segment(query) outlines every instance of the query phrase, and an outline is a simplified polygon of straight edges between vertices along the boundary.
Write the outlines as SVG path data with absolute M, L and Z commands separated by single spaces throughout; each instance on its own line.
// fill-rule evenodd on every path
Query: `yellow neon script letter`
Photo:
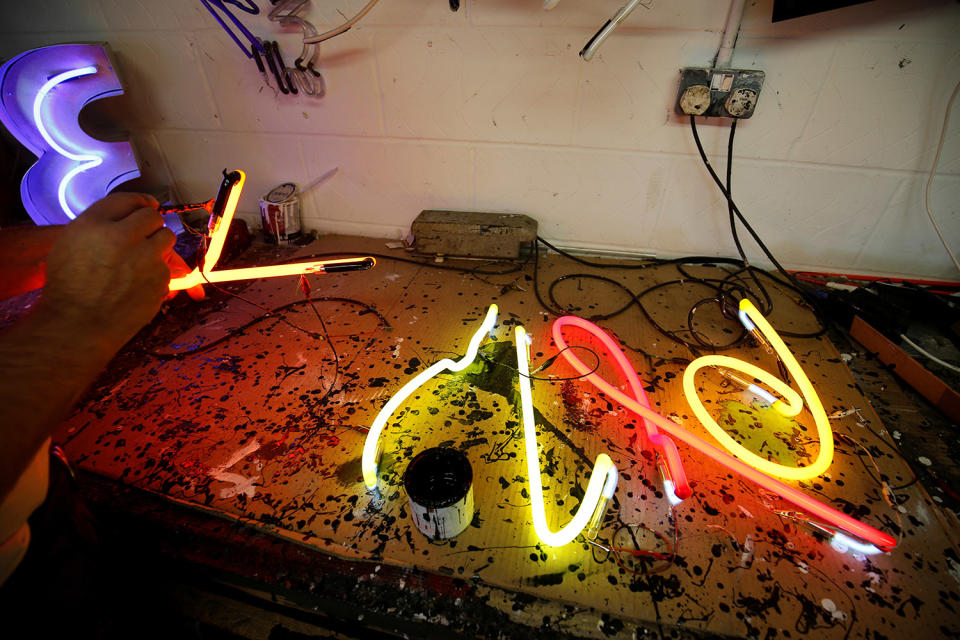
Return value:
M 362 454 L 361 466 L 364 482 L 368 489 L 374 489 L 377 484 L 377 470 L 380 454 L 379 439 L 388 419 L 407 398 L 428 380 L 445 370 L 456 372 L 462 371 L 474 361 L 483 338 L 492 330 L 497 318 L 498 306 L 491 304 L 481 325 L 470 340 L 466 354 L 458 361 L 444 358 L 417 375 L 406 384 L 385 404 L 372 423 L 366 438 Z
M 793 480 L 809 479 L 823 474 L 831 464 L 834 451 L 834 445 L 831 427 L 818 395 L 801 367 L 782 339 L 749 300 L 743 299 L 740 303 L 740 309 L 763 335 L 786 366 L 800 390 L 800 395 L 781 380 L 760 368 L 736 358 L 714 355 L 700 357 L 693 361 L 684 372 L 683 386 L 686 397 L 696 416 L 712 435 L 731 453 L 750 465 L 767 474 Z M 783 398 L 775 404 L 781 413 L 790 416 L 799 415 L 805 399 L 816 426 L 820 447 L 819 454 L 811 465 L 803 467 L 792 467 L 772 462 L 747 449 L 731 437 L 708 413 L 698 395 L 694 380 L 697 370 L 709 366 L 717 366 L 740 371 L 761 381 Z
M 533 523 L 536 534 L 547 545 L 556 547 L 566 544 L 575 538 L 593 519 L 602 517 L 602 512 L 597 514 L 599 504 L 603 510 L 614 494 L 619 473 L 608 455 L 602 453 L 598 455 L 583 499 L 574 517 L 566 526 L 555 532 L 550 530 L 546 518 L 532 397 L 525 330 L 519 325 L 514 328 L 519 372 L 518 381 L 521 397 L 521 413 L 527 462 Z

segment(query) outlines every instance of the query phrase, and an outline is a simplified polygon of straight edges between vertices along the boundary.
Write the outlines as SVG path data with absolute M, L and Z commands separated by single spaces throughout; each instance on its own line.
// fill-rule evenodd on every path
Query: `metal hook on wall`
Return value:
M 277 41 L 264 41 L 253 35 L 230 10 L 226 5 L 230 5 L 248 14 L 256 15 L 261 12 L 253 0 L 202 0 L 200 1 L 248 58 L 252 59 L 267 85 L 273 87 L 270 76 L 274 78 L 275 88 L 285 95 L 301 93 L 317 97 L 325 95 L 325 77 L 315 68 L 319 63 L 319 43 L 346 32 L 373 8 L 380 0 L 371 0 L 354 16 L 336 28 L 319 34 L 315 26 L 298 14 L 310 0 L 269 0 L 273 6 L 268 15 L 269 20 L 285 25 L 294 24 L 300 27 L 304 37 L 301 51 L 291 67 L 285 65 Z M 249 41 L 249 47 L 243 40 Z
M 293 67 L 287 67 L 283 62 L 276 42 L 271 43 L 279 69 L 287 83 L 287 92 L 295 94 L 302 92 L 307 95 L 322 97 L 325 93 L 325 83 L 322 76 L 315 68 L 319 58 L 319 46 L 314 43 L 307 43 L 308 39 L 317 35 L 317 31 L 313 24 L 301 17 L 298 12 L 308 4 L 309 0 L 270 0 L 275 4 L 268 15 L 269 19 L 282 25 L 295 24 L 303 30 L 304 42 L 300 54 L 296 59 Z

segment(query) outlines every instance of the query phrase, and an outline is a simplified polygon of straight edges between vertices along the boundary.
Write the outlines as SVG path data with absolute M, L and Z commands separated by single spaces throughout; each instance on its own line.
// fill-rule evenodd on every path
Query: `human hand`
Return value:
M 66 330 L 109 351 L 111 356 L 154 316 L 168 293 L 171 270 L 168 265 L 176 238 L 172 231 L 164 227 L 157 200 L 146 194 L 117 193 L 95 203 L 66 227 L 47 255 L 46 281 L 37 312 L 53 316 L 63 322 Z

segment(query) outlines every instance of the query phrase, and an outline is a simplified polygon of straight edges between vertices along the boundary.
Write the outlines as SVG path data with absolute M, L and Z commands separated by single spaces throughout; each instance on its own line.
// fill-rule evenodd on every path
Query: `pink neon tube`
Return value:
M 767 475 L 702 439 L 625 393 L 595 373 L 585 377 L 602 392 L 646 421 L 650 421 L 670 436 L 684 442 L 720 464 L 767 489 L 823 521 L 846 531 L 885 550 L 889 550 L 896 546 L 896 540 L 891 536 L 851 517 L 790 486 Z M 562 349 L 565 345 L 560 338 L 560 330 L 556 325 L 571 324 L 581 327 L 602 340 L 628 380 L 631 374 L 636 375 L 622 350 L 599 327 L 583 319 L 566 316 L 555 321 L 553 333 L 558 346 Z M 567 349 L 561 353 L 579 373 L 587 373 L 590 369 Z
M 649 409 L 650 404 L 639 378 L 623 352 L 608 334 L 595 324 L 576 316 L 562 316 L 553 323 L 552 332 L 555 343 L 571 366 L 601 391 L 610 395 L 620 391 L 595 372 L 590 373 L 591 368 L 581 361 L 567 346 L 562 334 L 563 327 L 568 325 L 582 329 L 599 339 L 618 365 L 628 382 L 634 399 L 637 403 Z M 668 437 L 659 432 L 656 425 L 649 419 L 643 418 L 643 424 L 649 441 L 663 456 L 669 477 L 674 484 L 674 493 L 682 500 L 690 496 L 692 492 L 687 480 L 683 465 L 675 443 Z

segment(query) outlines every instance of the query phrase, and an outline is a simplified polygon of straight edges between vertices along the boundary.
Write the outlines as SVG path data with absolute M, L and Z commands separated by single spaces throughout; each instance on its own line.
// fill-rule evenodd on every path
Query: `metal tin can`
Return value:
M 285 183 L 275 187 L 267 194 L 260 198 L 259 202 L 264 236 L 268 242 L 276 244 L 291 244 L 301 237 L 300 199 L 297 195 L 296 185 L 292 183 Z
M 452 538 L 465 530 L 473 520 L 474 512 L 472 481 L 472 468 L 465 454 L 457 450 L 445 447 L 435 447 L 421 452 L 410 463 L 405 471 L 403 480 L 408 496 L 412 519 L 419 530 L 427 537 L 436 540 Z

